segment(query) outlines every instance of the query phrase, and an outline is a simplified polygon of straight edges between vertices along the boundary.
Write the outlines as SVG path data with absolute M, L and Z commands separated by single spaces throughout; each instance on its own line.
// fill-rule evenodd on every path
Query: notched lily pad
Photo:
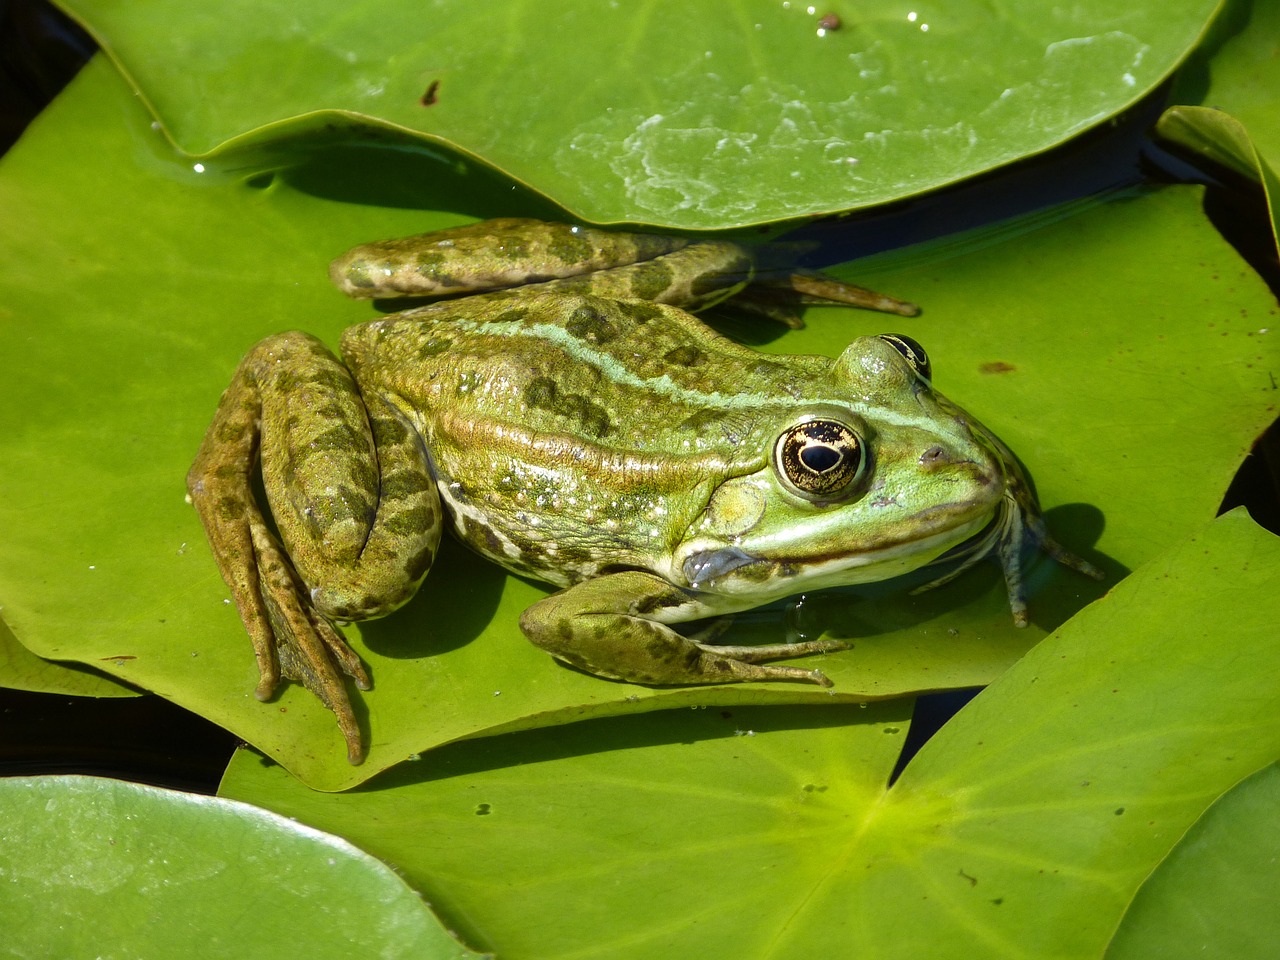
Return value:
M 480 159 L 588 220 L 720 230 L 872 205 L 937 188 L 1052 147 L 1134 104 L 1164 79 L 1196 43 L 1219 5 L 1215 0 L 1169 0 L 1123 5 L 1094 0 L 1027 9 L 1013 1 L 973 0 L 888 6 L 840 0 L 817 7 L 798 2 L 659 2 L 643 6 L 568 0 L 552 8 L 527 0 L 481 9 L 469 0 L 444 0 L 428 6 L 409 0 L 364 4 L 319 0 L 302 7 L 235 0 L 201 11 L 174 0 L 62 0 L 130 77 L 181 149 L 198 156 L 326 111 L 393 127 Z
M 345 835 L 397 864 L 442 910 L 503 956 L 606 956 L 614 960 L 759 956 L 761 943 L 778 957 L 972 958 L 994 956 L 1099 957 L 1146 878 L 1173 851 L 1148 884 L 1177 873 L 1145 914 L 1151 938 L 1124 956 L 1164 956 L 1159 928 L 1166 912 L 1180 913 L 1178 930 L 1197 935 L 1186 905 L 1225 903 L 1233 890 L 1262 899 L 1227 942 L 1240 945 L 1277 928 L 1262 900 L 1274 900 L 1275 778 L 1240 797 L 1229 794 L 1182 843 L 1179 839 L 1215 799 L 1280 755 L 1280 647 L 1274 641 L 1280 542 L 1240 510 L 1218 519 L 1152 561 L 1037 647 L 964 708 L 887 784 L 907 728 L 904 701 L 869 706 L 728 708 L 615 720 L 495 738 L 481 750 L 446 746 L 432 764 L 389 771 L 373 789 L 322 796 L 246 750 L 232 761 L 222 791 Z M 1238 865 L 1258 885 L 1214 889 Z M 1211 831 L 1218 812 L 1246 828 Z

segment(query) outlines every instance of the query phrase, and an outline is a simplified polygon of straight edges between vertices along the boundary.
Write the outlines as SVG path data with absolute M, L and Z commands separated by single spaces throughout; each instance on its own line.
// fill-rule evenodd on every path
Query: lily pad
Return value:
M 1280 94 L 1280 8 L 1266 0 L 1230 0 L 1208 34 L 1204 45 L 1194 53 L 1176 80 L 1171 95 L 1174 103 L 1189 105 L 1199 104 L 1228 113 L 1248 128 L 1259 149 L 1273 160 L 1280 157 L 1280 116 L 1276 109 Z
M 0 687 L 36 692 L 95 697 L 126 697 L 138 695 L 139 691 L 91 668 L 75 664 L 61 664 L 38 657 L 17 641 L 12 632 L 4 622 L 0 620 Z
M 372 748 L 364 768 L 348 768 L 333 720 L 313 698 L 291 685 L 269 706 L 252 699 L 256 673 L 249 645 L 182 491 L 185 472 L 237 360 L 259 337 L 301 326 L 335 343 L 342 326 L 374 316 L 370 306 L 346 301 L 326 285 L 326 261 L 355 242 L 460 222 L 462 216 L 414 209 L 426 199 L 466 198 L 473 181 L 446 164 L 375 151 L 302 152 L 289 176 L 264 174 L 254 154 L 198 170 L 173 158 L 128 89 L 105 61 L 94 61 L 0 165 L 1 252 L 8 267 L 0 280 L 8 363 L 0 392 L 0 602 L 15 636 L 40 657 L 84 662 L 183 704 L 254 743 L 318 789 L 344 789 L 419 751 L 460 738 L 602 715 L 684 705 L 848 701 L 987 683 L 1103 588 L 1042 563 L 1031 575 L 1033 628 L 1014 630 L 995 570 L 978 571 L 927 595 L 805 600 L 797 628 L 852 636 L 854 650 L 816 660 L 837 683 L 833 691 L 779 684 L 719 688 L 651 689 L 599 680 L 561 667 L 521 638 L 515 620 L 543 591 L 454 548 L 444 552 L 419 598 L 392 618 L 349 630 L 376 683 L 357 708 Z M 848 277 L 925 303 L 924 316 L 892 324 L 929 346 L 939 387 L 1001 434 L 1031 467 L 1053 528 L 1077 552 L 1091 548 L 1114 580 L 1212 515 L 1242 456 L 1276 412 L 1270 371 L 1277 365 L 1276 304 L 1260 281 L 1202 219 L 1197 187 L 1123 194 L 842 268 Z M 767 351 L 837 354 L 853 335 L 884 330 L 885 318 L 814 309 L 807 328 L 765 345 Z M 369 175 L 388 167 L 403 173 L 403 189 Z M 94 143 L 92 167 L 67 143 Z M 775 619 L 743 630 L 782 631 Z M 505 213 L 529 213 L 517 195 Z
M 1280 158 L 1280 48 L 1275 37 L 1280 36 L 1280 8 L 1272 3 L 1235 0 L 1215 27 L 1205 49 L 1198 52 L 1175 87 L 1174 96 L 1188 104 L 1203 102 L 1208 106 L 1180 105 L 1169 108 L 1156 124 L 1157 135 L 1233 173 L 1258 182 L 1262 188 L 1276 246 L 1280 252 L 1280 180 L 1275 171 Z M 1210 76 L 1207 91 L 1200 88 L 1205 72 Z
M 418 897 L 390 868 L 346 843 L 255 807 L 235 802 L 85 776 L 0 779 L 0 802 L 6 813 L 0 825 L 0 921 L 5 931 L 5 952 L 8 957 L 77 960 L 115 956 L 230 956 L 348 958 L 355 955 L 427 960 L 480 958 L 453 939 Z
M 829 957 L 1101 957 L 1142 883 L 1172 850 L 1191 858 L 1181 867 L 1171 860 L 1163 900 L 1222 902 L 1233 894 L 1207 892 L 1223 870 L 1197 854 L 1196 832 L 1218 850 L 1229 838 L 1205 825 L 1179 841 L 1217 797 L 1280 756 L 1280 645 L 1274 644 L 1280 541 L 1236 510 L 1147 564 L 1023 658 L 932 738 L 891 787 L 887 783 L 906 722 L 901 702 L 854 707 L 737 708 L 615 719 L 443 748 L 422 764 L 390 771 L 369 787 L 345 795 L 319 795 L 247 750 L 235 757 L 221 790 L 340 834 L 391 862 L 471 939 L 508 958 Z M 1273 789 L 1240 797 L 1246 834 L 1273 839 Z M 1273 891 L 1266 851 L 1237 848 L 1232 858 L 1262 884 L 1254 896 Z
M 467 0 L 352 2 L 316 0 L 303 6 L 233 0 L 200 10 L 177 0 L 64 0 L 60 5 L 85 25 L 135 85 L 180 149 L 205 158 L 240 140 L 279 137 L 303 128 L 370 123 L 425 144 L 442 144 L 490 165 L 590 221 L 643 223 L 688 229 L 723 229 L 862 207 L 925 192 L 1048 149 L 1112 117 L 1152 91 L 1197 43 L 1220 4 L 1214 0 L 1176 0 L 1124 4 L 1087 0 L 1028 9 L 1011 0 L 869 5 L 840 0 L 817 7 L 798 2 L 668 2 L 634 5 L 565 0 L 552 8 L 527 0 L 482 8 Z
M 1280 888 L 1280 824 L 1275 815 L 1280 806 L 1280 767 L 1272 765 L 1247 778 L 1219 799 L 1191 829 L 1139 891 L 1106 955 L 1109 960 L 1148 958 L 1214 960 L 1263 960 L 1272 956 L 1280 939 L 1280 918 L 1275 909 L 1275 891 Z

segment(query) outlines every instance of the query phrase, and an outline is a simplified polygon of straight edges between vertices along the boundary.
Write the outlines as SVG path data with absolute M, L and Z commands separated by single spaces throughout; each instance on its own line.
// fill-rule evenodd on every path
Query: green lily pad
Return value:
M 1205 105 L 1230 114 L 1247 127 L 1260 150 L 1273 159 L 1280 156 L 1280 116 L 1275 108 L 1280 101 L 1280 59 L 1277 48 L 1277 38 L 1280 34 L 1280 8 L 1266 0 L 1229 0 L 1207 36 L 1204 45 L 1193 54 L 1175 82 L 1171 96 L 1173 103 Z
M 1215 960 L 1264 960 L 1274 955 L 1280 936 L 1280 917 L 1275 909 L 1275 891 L 1280 888 L 1280 824 L 1275 815 L 1280 806 L 1280 767 L 1273 765 L 1256 773 L 1225 794 L 1199 820 L 1141 888 L 1106 954 L 1108 960 L 1140 960 L 1144 958 Z
M 450 936 L 421 900 L 389 867 L 338 839 L 246 804 L 86 776 L 0 779 L 0 878 L 5 892 L 0 907 L 7 957 L 77 960 L 115 956 L 229 956 L 339 958 L 362 956 L 432 960 L 479 958 Z
M 368 122 L 426 144 L 444 144 L 496 168 L 590 221 L 644 223 L 689 229 L 722 229 L 862 207 L 929 191 L 1050 148 L 1122 111 L 1154 89 L 1196 44 L 1220 4 L 1214 0 L 1170 0 L 1122 5 L 1094 0 L 1027 9 L 1009 0 L 952 0 L 944 5 L 775 2 L 603 4 L 589 0 L 565 0 L 552 8 L 525 0 L 490 8 L 462 0 L 387 0 L 374 4 L 314 0 L 304 6 L 238 0 L 199 10 L 176 0 L 64 0 L 60 5 L 85 24 L 135 85 L 175 142 L 191 155 L 207 156 L 238 140 L 277 137 L 305 128 Z
M 1164 901 L 1222 903 L 1235 887 L 1208 894 L 1226 865 L 1195 879 L 1197 840 L 1181 838 L 1218 796 L 1280 756 L 1280 647 L 1273 639 L 1280 608 L 1280 541 L 1236 510 L 1152 561 L 1037 647 L 973 701 L 927 743 L 892 786 L 886 785 L 906 722 L 901 702 L 858 708 L 737 708 L 621 718 L 446 747 L 355 792 L 328 796 L 307 789 L 279 768 L 244 750 L 232 762 L 221 791 L 338 833 L 399 866 L 408 880 L 474 941 L 508 958 L 829 957 L 1101 957 L 1141 884 L 1172 850 L 1192 857 L 1182 868 L 1172 860 Z M 1274 839 L 1274 790 L 1242 800 L 1258 840 Z M 1232 857 L 1271 895 L 1274 845 Z
M 313 698 L 293 685 L 267 706 L 252 699 L 257 676 L 249 645 L 182 491 L 185 472 L 239 356 L 259 337 L 301 326 L 335 343 L 342 326 L 373 316 L 370 306 L 346 301 L 326 285 L 326 261 L 354 242 L 459 222 L 459 216 L 413 209 L 426 198 L 466 197 L 473 181 L 444 164 L 368 151 L 297 153 L 301 166 L 288 176 L 265 176 L 251 155 L 201 172 L 173 160 L 128 89 L 104 61 L 95 61 L 0 164 L 1 253 L 8 267 L 0 279 L 8 364 L 0 398 L 0 603 L 16 638 L 43 658 L 84 662 L 178 702 L 243 736 L 317 788 L 342 790 L 415 753 L 456 739 L 595 716 L 684 705 L 847 701 L 987 683 L 1104 587 L 1041 563 L 1031 574 L 1033 627 L 1013 629 L 996 571 L 983 569 L 926 596 L 808 599 L 797 613 L 801 630 L 853 636 L 854 650 L 814 660 L 836 681 L 834 691 L 780 684 L 653 690 L 604 681 L 563 668 L 524 641 L 515 620 L 543 591 L 454 548 L 445 551 L 417 600 L 391 618 L 349 630 L 376 683 L 356 708 L 372 747 L 364 768 L 348 767 L 333 720 Z M 1002 434 L 1035 474 L 1052 530 L 1105 564 L 1113 581 L 1212 515 L 1248 446 L 1274 416 L 1275 302 L 1257 278 L 1202 220 L 1197 188 L 1173 188 L 1069 208 L 843 268 L 848 276 L 925 303 L 924 316 L 892 324 L 929 346 L 939 387 Z M 767 351 L 837 354 L 853 335 L 885 329 L 885 317 L 813 310 L 807 328 L 766 345 Z M 405 192 L 379 180 L 380 202 L 366 202 L 371 170 L 402 172 Z M 69 142 L 94 143 L 90 167 Z M 777 619 L 742 627 L 778 635 Z M 517 197 L 504 213 L 527 213 Z
M 138 695 L 139 691 L 91 668 L 73 664 L 61 664 L 38 657 L 17 641 L 12 632 L 4 622 L 0 620 L 0 687 L 36 692 L 95 697 L 125 697 Z
M 1157 123 L 1156 132 L 1162 138 L 1261 185 L 1269 213 L 1273 237 L 1280 252 L 1280 181 L 1274 167 L 1280 160 L 1280 59 L 1275 38 L 1280 34 L 1280 7 L 1273 3 L 1235 0 L 1215 27 L 1209 48 L 1196 54 L 1187 71 L 1175 86 L 1174 97 L 1188 103 L 1203 102 L 1208 106 L 1180 105 L 1169 108 Z M 1209 78 L 1207 89 L 1200 89 L 1205 72 Z

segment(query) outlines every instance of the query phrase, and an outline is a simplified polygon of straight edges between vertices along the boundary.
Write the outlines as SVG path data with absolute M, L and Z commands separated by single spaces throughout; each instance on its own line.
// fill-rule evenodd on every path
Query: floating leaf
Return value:
M 1222 867 L 1196 858 L 1196 840 L 1178 841 L 1220 794 L 1280 756 L 1280 646 L 1273 641 L 1279 606 L 1280 542 L 1237 510 L 1148 564 L 1037 647 L 973 701 L 928 742 L 892 787 L 885 786 L 906 723 L 902 704 L 685 711 L 577 725 L 444 748 L 351 794 L 320 795 L 246 750 L 234 759 L 221 790 L 343 835 L 391 862 L 467 935 L 507 958 L 831 957 L 964 958 L 999 956 L 1100 958 L 1139 886 L 1172 850 L 1189 854 L 1146 917 L 1159 924 L 1162 900 L 1225 902 L 1235 888 L 1209 893 Z M 1275 837 L 1273 789 L 1249 800 L 1245 826 L 1263 842 Z M 1272 891 L 1274 846 L 1231 858 L 1260 882 L 1252 897 Z M 1254 914 L 1247 922 L 1263 933 L 1275 924 Z M 1189 878 L 1200 863 L 1213 872 Z
M 98 697 L 121 697 L 136 696 L 138 691 L 94 670 L 75 664 L 61 664 L 38 657 L 17 641 L 6 624 L 0 620 L 0 687 L 36 692 Z
M 1158 957 L 1169 960 L 1186 957 L 1201 960 L 1261 960 L 1273 956 L 1280 939 L 1280 917 L 1275 910 L 1275 891 L 1280 888 L 1280 826 L 1275 815 L 1280 806 L 1280 767 L 1272 765 L 1256 773 L 1225 794 L 1205 813 L 1140 889 L 1107 954 L 1108 960 L 1122 960 Z
M 1156 134 L 1249 179 L 1257 180 L 1264 190 L 1273 235 L 1280 250 L 1280 182 L 1274 167 L 1280 160 L 1280 44 L 1280 7 L 1273 3 L 1236 0 L 1214 28 L 1206 49 L 1196 54 L 1184 76 L 1175 85 L 1174 98 L 1188 104 L 1203 103 L 1208 106 L 1180 105 L 1169 108 L 1157 123 Z M 1199 88 L 1206 71 L 1210 77 L 1207 91 Z
M 482 7 L 466 0 L 351 2 L 315 0 L 305 5 L 232 0 L 198 10 L 177 0 L 63 0 L 61 5 L 84 23 L 135 84 L 180 148 L 204 157 L 238 138 L 261 139 L 364 121 L 480 159 L 590 221 L 647 223 L 689 229 L 722 229 L 862 207 L 925 192 L 1046 150 L 1126 109 L 1155 88 L 1196 43 L 1219 5 L 1215 0 L 1178 0 L 1124 4 L 1087 0 L 1028 9 L 1012 0 L 951 0 L 944 4 L 870 4 L 839 0 L 817 8 L 798 2 L 650 2 L 643 5 L 564 0 L 552 7 L 526 0 Z
M 246 804 L 85 776 L 0 779 L 0 881 L 5 892 L 0 902 L 6 957 L 73 960 L 118 956 L 234 956 L 334 958 L 361 956 L 431 960 L 479 958 L 451 937 L 422 902 L 389 867 L 337 839 Z

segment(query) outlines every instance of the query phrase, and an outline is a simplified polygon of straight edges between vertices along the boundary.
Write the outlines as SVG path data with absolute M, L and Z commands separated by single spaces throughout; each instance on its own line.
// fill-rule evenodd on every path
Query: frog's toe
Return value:
M 846 641 L 832 639 L 760 645 L 716 645 L 696 641 L 696 645 L 706 651 L 749 663 L 756 663 L 769 660 L 791 658 L 851 649 L 851 644 Z
M 357 765 L 364 760 L 363 739 L 343 677 L 344 673 L 352 677 L 361 689 L 368 689 L 370 685 L 367 673 L 355 654 L 331 625 L 312 621 L 308 629 L 280 631 L 277 635 L 277 653 L 282 674 L 290 679 L 301 683 L 333 713 L 346 744 L 350 762 Z
M 344 675 L 352 678 L 359 689 L 370 689 L 371 683 L 367 671 L 354 651 L 330 621 L 311 604 L 308 592 L 282 550 L 266 530 L 254 529 L 254 545 L 257 556 L 260 594 L 271 629 L 271 671 L 264 671 L 255 694 L 262 701 L 274 693 L 279 675 L 301 683 L 333 713 L 347 746 L 349 760 L 355 765 L 364 760 L 363 740 L 345 684 Z
M 705 653 L 700 661 L 704 673 L 701 682 L 733 682 L 795 681 L 814 683 L 824 687 L 831 687 L 834 683 L 820 670 L 773 664 L 758 664 L 713 653 Z
M 787 643 L 747 646 L 712 645 L 697 643 L 708 665 L 717 670 L 728 670 L 735 679 L 749 681 L 768 681 L 772 680 L 810 682 L 829 688 L 834 684 L 821 670 L 801 668 L 779 664 L 761 664 L 767 660 L 798 657 L 850 649 L 850 643 L 838 640 L 817 640 Z

